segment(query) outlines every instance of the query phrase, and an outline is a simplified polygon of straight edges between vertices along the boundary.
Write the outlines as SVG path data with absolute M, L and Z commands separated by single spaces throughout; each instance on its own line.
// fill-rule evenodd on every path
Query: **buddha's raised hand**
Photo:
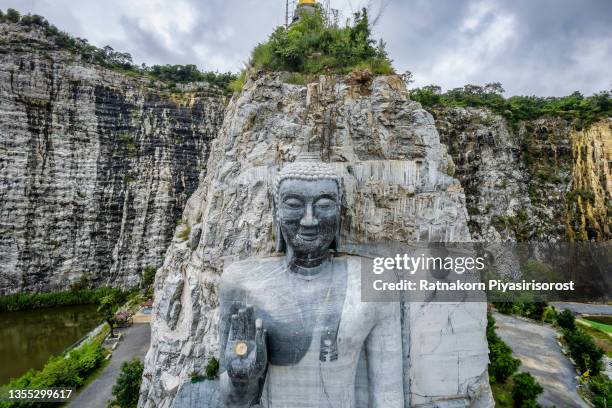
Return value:
M 265 372 L 267 365 L 266 331 L 263 327 L 263 323 L 261 319 L 255 319 L 253 307 L 247 306 L 231 316 L 231 322 L 228 342 L 225 351 L 225 355 L 227 363 L 227 373 L 233 382 L 250 382 L 261 377 Z

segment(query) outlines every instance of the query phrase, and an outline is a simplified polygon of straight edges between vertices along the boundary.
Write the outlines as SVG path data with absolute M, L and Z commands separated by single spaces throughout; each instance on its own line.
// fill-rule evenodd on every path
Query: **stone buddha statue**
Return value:
M 224 269 L 220 286 L 220 391 L 222 402 L 226 407 L 301 407 L 305 408 L 404 407 L 400 303 L 361 302 L 361 261 L 359 257 L 341 255 L 335 251 L 339 236 L 342 183 L 333 166 L 322 162 L 313 154 L 301 154 L 295 161 L 284 166 L 278 174 L 273 191 L 277 252 L 284 252 L 284 256 L 253 258 L 234 263 Z

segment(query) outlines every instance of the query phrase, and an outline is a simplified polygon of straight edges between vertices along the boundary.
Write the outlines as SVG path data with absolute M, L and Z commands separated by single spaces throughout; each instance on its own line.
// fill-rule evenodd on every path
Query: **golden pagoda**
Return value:
M 297 21 L 302 13 L 313 14 L 314 14 L 316 5 L 316 0 L 298 0 L 293 17 L 293 22 Z

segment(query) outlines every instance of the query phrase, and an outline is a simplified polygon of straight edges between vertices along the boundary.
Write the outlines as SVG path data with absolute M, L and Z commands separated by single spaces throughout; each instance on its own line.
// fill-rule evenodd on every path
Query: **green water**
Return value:
M 38 310 L 0 313 L 0 384 L 5 384 L 12 378 L 20 376 L 32 368 L 41 369 L 50 356 L 59 354 L 94 328 L 100 323 L 100 317 L 96 310 L 97 305 L 80 305 L 78 306 L 65 306 Z

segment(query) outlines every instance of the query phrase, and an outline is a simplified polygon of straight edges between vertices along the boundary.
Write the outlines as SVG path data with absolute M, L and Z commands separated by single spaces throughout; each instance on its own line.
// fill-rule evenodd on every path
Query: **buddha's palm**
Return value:
M 225 355 L 227 363 L 227 373 L 233 382 L 243 382 L 248 383 L 258 379 L 264 374 L 267 365 L 266 334 L 261 319 L 255 319 L 254 314 L 253 307 L 249 306 L 239 310 L 237 314 L 232 315 L 230 329 L 229 337 L 225 351 Z

